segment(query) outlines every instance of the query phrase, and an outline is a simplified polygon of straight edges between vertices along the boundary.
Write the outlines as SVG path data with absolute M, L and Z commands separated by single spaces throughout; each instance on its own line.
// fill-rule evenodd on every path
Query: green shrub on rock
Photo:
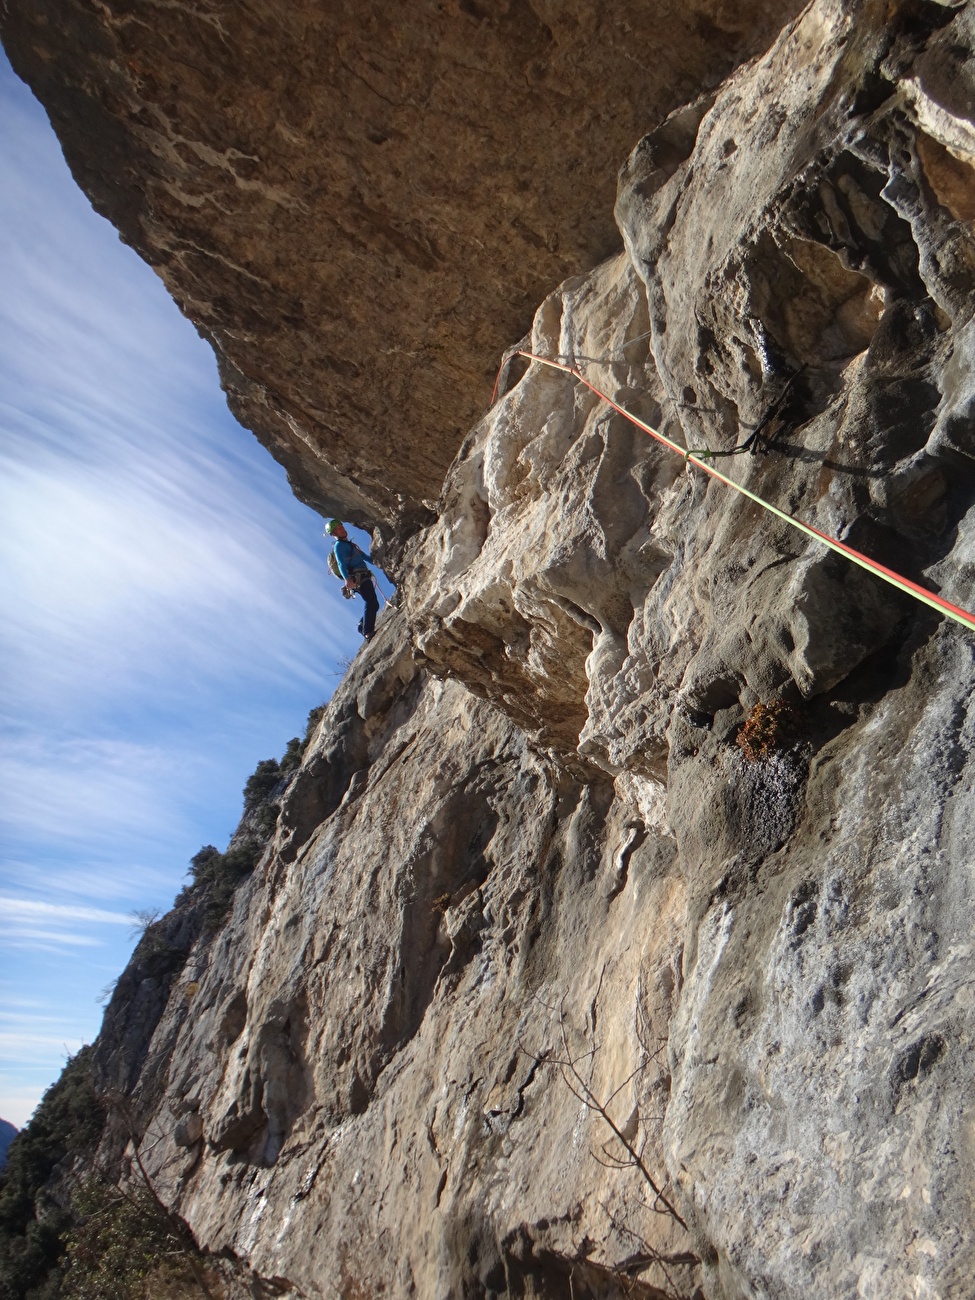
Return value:
M 68 1060 L 60 1077 L 45 1093 L 32 1119 L 12 1142 L 5 1167 L 0 1175 L 0 1295 L 6 1300 L 36 1300 L 57 1295 L 57 1268 L 64 1251 L 61 1236 L 71 1221 L 69 1210 L 50 1194 L 49 1182 L 62 1164 L 91 1152 L 102 1130 L 105 1114 L 95 1094 L 91 1076 L 92 1047 L 86 1046 Z
M 201 887 L 207 890 L 207 918 L 213 925 L 225 916 L 237 887 L 251 874 L 263 850 L 263 846 L 257 838 L 249 837 L 239 841 L 222 853 L 212 845 L 203 846 L 191 859 L 190 872 L 194 887 Z
M 65 1237 L 67 1259 L 59 1294 L 61 1300 L 145 1300 L 149 1297 L 202 1294 L 192 1264 L 200 1272 L 200 1257 L 184 1233 L 146 1187 L 117 1187 L 92 1174 L 79 1183 L 72 1202 L 78 1223 Z
M 281 766 L 274 758 L 260 761 L 255 770 L 245 784 L 243 793 L 245 814 L 252 812 L 270 800 L 282 778 Z

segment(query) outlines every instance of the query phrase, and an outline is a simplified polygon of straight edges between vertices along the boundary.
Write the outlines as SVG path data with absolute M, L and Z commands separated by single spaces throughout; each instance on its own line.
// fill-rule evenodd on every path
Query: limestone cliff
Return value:
M 615 172 L 636 139 L 686 98 L 714 85 L 743 58 L 764 48 L 798 0 L 609 0 L 597 6 L 580 0 L 252 0 L 240 5 L 221 0 L 11 0 L 0 15 L 0 29 L 14 66 L 47 106 L 75 175 L 96 206 L 158 271 L 182 308 L 214 345 L 232 408 L 287 467 L 296 490 L 310 502 L 391 538 L 428 516 L 452 457 L 489 396 L 496 355 L 526 328 L 539 299 L 566 274 L 587 270 L 620 243 L 612 218 Z
M 208 1250 L 228 1252 L 280 1289 L 304 1296 L 707 1296 L 709 1300 L 961 1297 L 971 1294 L 973 903 L 972 637 L 691 470 L 566 375 L 536 364 L 515 371 L 457 451 L 437 421 L 440 450 L 408 480 L 391 461 L 385 524 L 403 557 L 402 605 L 356 659 L 284 793 L 273 837 L 218 935 L 195 941 L 157 1019 L 142 1017 L 137 1075 L 121 1079 L 111 1039 L 100 1044 L 100 1069 L 130 1093 L 154 1180 Z M 975 76 L 975 5 L 813 2 L 759 59 L 692 98 L 636 144 L 621 170 L 615 213 L 625 248 L 551 291 L 534 316 L 531 351 L 570 359 L 616 400 L 684 445 L 723 453 L 758 435 L 723 465 L 751 489 L 970 609 L 975 603 Z M 756 705 L 785 704 L 763 752 L 736 744 Z M 379 451 L 368 449 L 347 473 L 378 510 Z M 486 368 L 488 334 L 464 337 L 478 364 L 456 373 L 458 386 Z M 301 473 L 313 477 L 339 440 L 300 453 Z M 125 1034 L 131 993 L 109 1008 L 117 1034 Z M 469 415 L 475 388 L 449 397 Z M 456 450 L 437 502 L 433 480 Z

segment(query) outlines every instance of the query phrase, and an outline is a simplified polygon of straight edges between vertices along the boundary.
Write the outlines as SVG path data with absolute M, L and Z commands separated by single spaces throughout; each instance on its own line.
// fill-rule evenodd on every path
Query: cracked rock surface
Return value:
M 153 1038 L 132 1101 L 148 1118 L 142 1148 L 157 1187 L 213 1251 L 231 1251 L 261 1277 L 283 1279 L 299 1294 L 563 1294 L 573 1267 L 600 1296 L 620 1293 L 615 1273 L 645 1236 L 666 1259 L 667 1274 L 692 1291 L 699 1275 L 687 1235 L 671 1219 L 651 1213 L 638 1173 L 601 1166 L 592 1157 L 613 1136 L 602 1120 L 574 1098 L 556 1061 L 575 1059 L 599 1099 L 622 1085 L 616 1107 L 662 1178 L 661 1131 L 670 1081 L 663 1038 L 681 977 L 679 952 L 685 893 L 662 817 L 662 788 L 636 777 L 581 784 L 535 753 L 509 719 L 458 684 L 437 682 L 415 668 L 400 614 L 389 618 L 340 688 L 285 799 L 277 835 L 223 930 L 191 953 Z M 636 1280 L 634 1295 L 657 1296 L 659 1288 Z M 328 810 L 306 819 L 305 809 L 324 797 Z M 116 1055 L 105 1041 L 100 1062 L 107 1070 Z
M 662 781 L 687 903 L 681 994 L 668 1028 L 673 1087 L 662 1134 L 667 1161 L 695 1226 L 709 1295 L 963 1295 L 972 1262 L 964 1223 L 973 1190 L 966 1083 L 972 1048 L 963 983 L 971 977 L 970 857 L 954 827 L 971 825 L 968 701 L 973 639 L 681 463 L 566 374 L 534 363 L 472 433 L 447 480 L 440 521 L 419 542 L 409 592 L 416 642 L 431 670 L 457 677 L 513 715 L 541 746 L 570 764 Z M 971 609 L 975 593 L 968 546 L 975 486 L 971 429 L 973 236 L 964 196 L 973 193 L 972 9 L 918 6 L 883 25 L 874 6 L 812 5 L 762 60 L 640 141 L 621 173 L 617 209 L 627 253 L 564 285 L 539 308 L 527 351 L 576 364 L 591 382 L 683 446 L 725 453 L 759 430 L 756 450 L 719 463 L 755 492 Z M 749 764 L 734 740 L 751 709 L 775 697 L 790 703 L 797 727 L 766 760 Z
M 141 1146 L 161 1189 L 207 1247 L 230 1253 L 276 1287 L 312 1297 L 706 1297 L 710 1300 L 959 1300 L 971 1293 L 973 997 L 973 634 L 891 589 L 684 463 L 564 371 L 513 360 L 497 401 L 459 445 L 426 529 L 406 538 L 401 604 L 354 662 L 283 797 L 274 837 L 222 930 L 192 945 L 164 1010 L 130 978 L 108 1011 L 121 1041 L 146 1043 L 144 1068 L 128 1086 L 145 1128 Z M 975 6 L 814 0 L 763 56 L 665 118 L 624 158 L 615 209 L 624 249 L 564 281 L 538 307 L 524 350 L 574 366 L 620 405 L 682 446 L 717 454 L 722 474 L 967 608 L 975 606 Z M 762 718 L 778 718 L 763 749 L 741 744 Z M 130 1071 L 105 1040 L 100 1068 Z M 662 1214 L 649 1178 L 677 1211 Z
M 11 0 L 0 14 L 0 32 L 13 63 L 47 107 L 77 178 L 96 206 L 159 273 L 183 310 L 214 346 L 231 407 L 284 464 L 299 495 L 324 510 L 395 537 L 428 518 L 447 467 L 489 393 L 500 350 L 526 328 L 539 298 L 564 275 L 588 269 L 619 244 L 611 213 L 615 170 L 635 139 L 686 98 L 714 85 L 741 60 L 766 47 L 797 0 L 626 0 L 410 0 L 390 5 L 368 0 L 166 0 Z

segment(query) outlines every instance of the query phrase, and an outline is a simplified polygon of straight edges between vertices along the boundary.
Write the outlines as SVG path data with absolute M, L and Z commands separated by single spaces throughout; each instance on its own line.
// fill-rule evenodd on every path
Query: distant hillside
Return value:
M 6 1161 L 7 1152 L 11 1143 L 18 1132 L 17 1128 L 6 1120 L 0 1119 L 0 1168 L 2 1168 Z

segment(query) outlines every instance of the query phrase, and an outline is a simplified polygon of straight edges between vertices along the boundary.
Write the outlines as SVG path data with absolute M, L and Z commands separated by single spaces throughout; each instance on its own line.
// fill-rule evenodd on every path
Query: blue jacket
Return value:
M 338 567 L 342 577 L 347 580 L 352 571 L 368 571 L 369 558 L 356 543 L 348 539 L 341 539 L 336 541 L 333 550 Z

